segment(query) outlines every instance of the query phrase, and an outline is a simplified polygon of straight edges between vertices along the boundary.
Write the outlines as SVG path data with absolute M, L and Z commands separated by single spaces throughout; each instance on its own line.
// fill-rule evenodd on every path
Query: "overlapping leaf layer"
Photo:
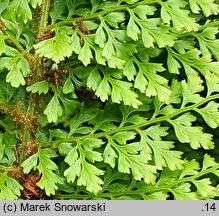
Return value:
M 219 12 L 219 0 L 141 0 L 81 0 L 52 0 L 5 0 L 0 3 L 0 141 L 0 199 L 39 198 L 43 196 L 58 199 L 127 199 L 164 200 L 168 199 L 185 200 L 213 199 L 219 196 L 219 139 L 218 135 L 219 121 L 219 43 L 218 35 L 219 21 L 217 16 Z

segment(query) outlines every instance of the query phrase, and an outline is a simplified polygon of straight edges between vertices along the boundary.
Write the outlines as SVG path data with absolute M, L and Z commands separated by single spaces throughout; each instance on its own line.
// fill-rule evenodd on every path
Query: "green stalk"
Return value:
M 95 12 L 97 13 L 87 15 L 83 17 L 72 18 L 68 18 L 64 20 L 53 24 L 47 27 L 50 29 L 51 29 L 55 28 L 59 26 L 68 25 L 76 22 L 80 20 L 81 21 L 89 20 L 91 19 L 95 19 L 105 15 L 111 12 L 117 11 L 126 10 L 129 8 L 134 8 L 140 5 L 147 5 L 156 3 L 156 1 L 154 0 L 145 0 L 129 5 L 119 5 L 105 10 L 100 12 Z
M 45 0 L 43 3 L 42 7 L 41 14 L 39 22 L 38 32 L 37 37 L 40 37 L 44 32 L 46 28 L 48 23 L 49 11 L 51 3 L 51 0 Z M 41 65 L 41 58 L 39 58 L 36 54 L 34 57 L 34 65 L 32 77 L 32 82 L 34 83 L 38 81 L 40 75 Z M 35 115 L 36 97 L 38 96 L 36 94 L 30 93 L 27 110 L 26 109 L 27 114 L 30 113 L 32 117 L 33 116 Z M 28 142 L 34 139 L 33 135 L 27 130 L 21 130 L 23 141 L 26 145 L 26 149 L 28 149 Z M 24 152 L 19 152 L 19 159 L 20 165 L 26 158 L 26 151 L 22 151 Z M 25 124 L 26 127 L 29 127 L 29 125 Z M 31 126 L 34 127 L 34 125 Z
M 197 179 L 210 173 L 212 173 L 216 172 L 217 169 L 219 169 L 219 165 L 216 165 L 216 166 L 200 172 L 195 175 L 191 176 L 176 180 L 175 182 L 165 185 L 160 185 L 162 186 L 156 185 L 155 187 L 144 190 L 128 190 L 116 193 L 112 193 L 108 192 L 104 193 L 101 193 L 96 196 L 99 198 L 104 198 L 108 199 L 121 196 L 140 196 L 142 195 L 146 197 L 147 195 L 152 193 L 161 191 L 166 192 L 172 191 L 171 190 L 171 189 L 181 184 L 188 182 L 192 182 L 192 181 Z M 55 199 L 94 199 L 96 195 L 92 194 L 58 194 L 53 197 Z
M 12 35 L 9 31 L 5 31 L 5 33 L 8 38 L 15 46 L 23 55 L 25 55 L 29 54 L 22 46 L 13 35 L 13 33 Z
M 39 36 L 44 32 L 48 24 L 49 11 L 50 9 L 51 4 L 51 0 L 44 0 L 42 7 L 41 16 L 39 24 Z
M 83 140 L 89 138 L 97 138 L 106 137 L 107 135 L 111 135 L 121 131 L 128 131 L 135 130 L 141 128 L 143 128 L 147 126 L 165 121 L 169 121 L 168 120 L 177 116 L 183 113 L 191 111 L 201 106 L 210 101 L 217 99 L 219 99 L 219 94 L 215 94 L 217 95 L 212 95 L 204 99 L 198 103 L 185 107 L 176 111 L 169 115 L 156 118 L 153 118 L 149 120 L 144 123 L 136 125 L 125 126 L 117 128 L 116 129 L 104 132 L 102 132 L 94 134 L 84 135 L 85 136 L 72 137 L 61 139 L 54 141 L 50 141 L 52 142 L 48 143 L 50 147 L 50 145 L 54 145 L 65 142 L 74 142 L 79 140 Z
M 9 167 L 1 165 L 0 166 L 0 170 L 4 172 L 8 172 L 16 170 L 14 169 L 16 168 L 9 166 Z
M 162 5 L 162 0 L 145 0 L 129 5 L 119 5 L 109 9 L 99 12 L 93 13 L 83 17 L 69 18 L 66 19 L 62 21 L 60 21 L 51 25 L 47 26 L 47 30 L 53 29 L 60 26 L 71 25 L 74 23 L 75 23 L 80 20 L 81 21 L 85 21 L 93 19 L 99 19 L 99 18 L 108 14 L 111 12 L 120 11 L 126 11 L 136 7 L 142 5 L 159 4 Z M 219 25 L 219 21 L 214 21 L 216 22 L 210 22 L 203 25 L 196 31 L 195 32 L 199 32 L 209 27 L 218 27 Z M 185 37 L 192 36 L 194 32 L 194 31 L 190 31 L 192 32 L 187 32 L 179 33 L 176 35 L 176 39 L 179 39 Z

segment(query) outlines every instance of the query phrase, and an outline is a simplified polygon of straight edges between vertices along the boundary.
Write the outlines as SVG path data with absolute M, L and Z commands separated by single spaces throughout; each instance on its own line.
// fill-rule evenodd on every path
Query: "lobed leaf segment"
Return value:
M 39 188 L 45 192 L 46 196 L 57 199 L 125 199 L 164 200 L 168 199 L 185 200 L 213 199 L 219 195 L 218 182 L 219 170 L 217 146 L 218 142 L 217 132 L 219 125 L 219 72 L 219 57 L 218 22 L 219 2 L 212 0 L 154 0 L 108 0 L 104 1 L 96 0 L 69 1 L 51 0 L 5 0 L 0 3 L 0 116 L 0 199 L 17 199 L 23 196 L 22 176 L 39 172 L 41 177 L 36 183 L 34 193 Z M 211 150 L 216 151 L 215 156 Z

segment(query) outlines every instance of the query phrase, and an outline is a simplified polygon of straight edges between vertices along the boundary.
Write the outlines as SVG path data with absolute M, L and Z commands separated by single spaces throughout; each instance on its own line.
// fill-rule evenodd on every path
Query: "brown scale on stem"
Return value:
M 16 180 L 23 186 L 23 189 L 21 197 L 28 200 L 32 199 L 36 200 L 37 199 L 48 199 L 48 197 L 46 195 L 44 190 L 40 189 L 37 185 L 41 178 L 41 174 L 38 170 L 35 172 L 28 174 L 24 174 L 19 164 L 14 164 L 7 173 L 7 175 Z
M 27 143 L 21 142 L 18 146 L 16 152 L 17 152 L 16 155 L 19 155 L 19 152 L 25 152 L 25 158 L 27 158 L 36 153 L 37 151 L 37 145 L 35 141 L 33 140 L 28 141 Z
M 21 178 L 21 183 L 24 189 L 22 192 L 22 197 L 26 199 L 43 199 L 48 198 L 45 195 L 45 194 L 44 190 L 40 189 L 37 185 L 37 182 L 40 180 L 41 176 L 40 172 L 38 171 L 34 174 L 32 174 L 24 175 L 22 179 Z
M 56 87 L 57 88 L 58 88 L 60 81 L 60 77 L 62 74 L 66 74 L 67 72 L 67 70 L 60 70 L 56 72 L 54 72 L 54 83 Z
M 60 80 L 60 76 L 67 73 L 67 70 L 65 69 L 59 69 L 57 64 L 55 62 L 51 67 L 50 69 L 46 70 L 46 72 L 43 76 L 43 79 L 48 81 L 49 82 L 53 81 L 55 85 L 56 88 L 60 87 L 59 86 Z
M 25 157 L 29 157 L 37 152 L 37 148 L 36 144 L 34 140 L 31 140 L 26 143 L 21 143 L 18 145 L 14 145 L 15 152 L 16 156 L 16 161 L 14 165 L 10 171 L 8 172 L 8 176 L 9 176 L 15 179 L 23 186 L 22 197 L 22 198 L 27 199 L 46 199 L 45 191 L 41 189 L 37 186 L 37 182 L 41 179 L 41 175 L 39 171 L 33 173 L 27 174 L 29 175 L 24 174 L 19 164 L 20 164 L 19 157 L 19 152 L 25 152 Z
M 87 35 L 90 35 L 91 33 L 88 27 L 80 20 L 78 20 L 77 23 L 78 27 L 79 25 L 80 27 L 81 32 Z
M 49 39 L 53 37 L 54 37 L 54 33 L 50 30 L 50 31 L 44 33 L 37 37 L 35 37 L 35 41 L 38 42 L 45 41 L 43 40 Z
M 3 31 L 7 31 L 7 29 L 5 25 L 2 21 L 1 19 L 0 21 L 0 29 Z
M 17 180 L 23 187 L 22 195 L 21 195 L 23 199 L 28 199 L 26 200 L 35 199 L 47 199 L 47 197 L 44 190 L 40 189 L 37 185 L 37 184 L 41 178 L 41 173 L 38 171 L 34 173 L 27 174 L 27 175 L 23 173 L 21 169 L 17 166 L 17 167 L 14 166 L 12 171 L 9 171 L 7 175 Z
M 32 135 L 33 135 L 35 130 L 35 126 L 37 125 L 37 119 L 39 119 L 35 116 L 32 116 L 30 112 L 28 111 L 22 111 L 21 108 L 22 105 L 21 102 L 18 102 L 14 108 L 10 111 L 9 110 L 8 114 L 12 115 L 13 119 L 12 119 L 15 123 L 17 128 L 19 129 L 20 128 L 27 131 Z
M 91 33 L 88 27 L 80 20 L 79 19 L 76 23 L 76 24 L 77 25 L 73 26 L 79 30 L 80 38 L 80 42 L 82 46 L 84 43 L 84 39 L 83 39 L 85 35 L 90 35 Z
M 25 55 L 25 57 L 27 60 L 30 66 L 30 68 L 33 72 L 36 61 L 33 55 L 29 53 L 28 55 Z

